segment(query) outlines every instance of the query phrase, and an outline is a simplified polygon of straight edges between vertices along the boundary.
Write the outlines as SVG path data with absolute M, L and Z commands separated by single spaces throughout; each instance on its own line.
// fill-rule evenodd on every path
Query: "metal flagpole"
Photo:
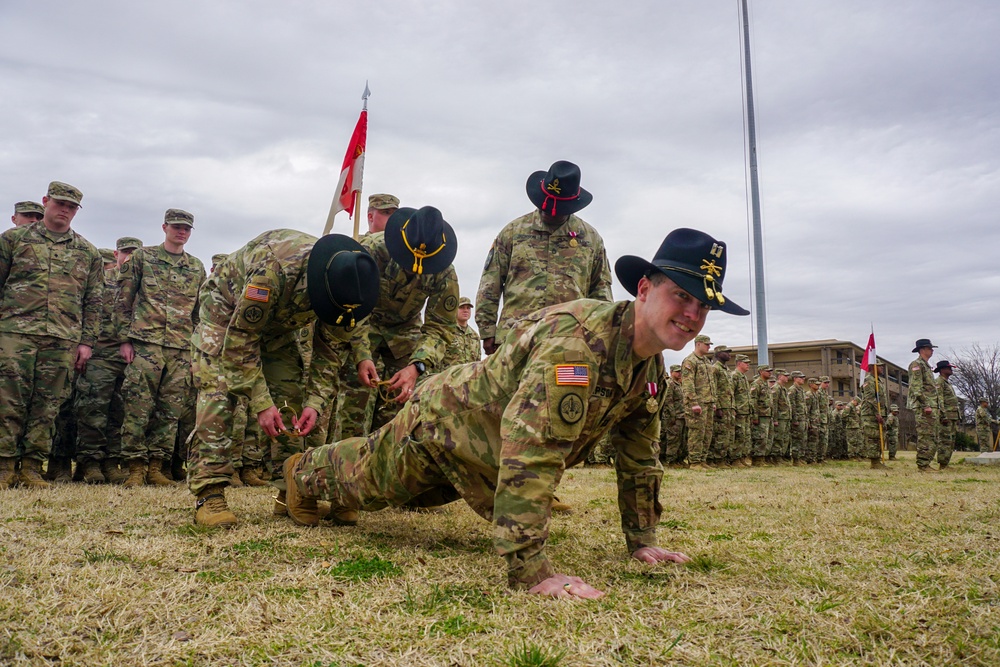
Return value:
M 358 240 L 359 236 L 360 222 L 360 213 L 361 191 L 359 188 L 355 193 L 354 221 L 353 234 L 354 240 Z M 366 84 L 362 97 L 363 103 L 363 111 L 367 111 L 367 102 L 370 92 L 367 79 Z M 367 145 L 364 151 L 367 152 Z

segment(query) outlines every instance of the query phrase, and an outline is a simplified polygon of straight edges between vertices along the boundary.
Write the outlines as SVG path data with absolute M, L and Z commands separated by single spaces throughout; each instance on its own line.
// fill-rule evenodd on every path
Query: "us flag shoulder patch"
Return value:
M 556 386 L 561 386 L 570 385 L 577 386 L 589 386 L 589 368 L 587 365 L 567 364 L 555 365 Z
M 256 301 L 268 303 L 270 288 L 260 287 L 252 285 L 248 285 L 245 294 L 245 298 Z

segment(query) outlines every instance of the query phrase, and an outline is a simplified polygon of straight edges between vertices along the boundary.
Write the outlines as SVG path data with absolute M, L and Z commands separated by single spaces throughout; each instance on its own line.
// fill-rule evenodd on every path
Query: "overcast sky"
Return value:
M 728 243 L 730 251 L 724 294 L 741 305 L 752 307 L 739 10 L 737 0 L 542 3 L 517 1 L 429 0 L 371 2 L 297 1 L 62 2 L 6 0 L 1 4 L 0 201 L 40 200 L 50 180 L 69 182 L 84 191 L 84 206 L 72 225 L 97 246 L 107 247 L 124 234 L 159 244 L 164 209 L 175 206 L 195 213 L 197 226 L 187 249 L 207 262 L 212 253 L 232 251 L 267 229 L 289 227 L 320 235 L 367 79 L 372 90 L 363 194 L 389 191 L 411 206 L 436 205 L 457 231 L 460 247 L 456 265 L 465 295 L 474 297 L 489 244 L 504 224 L 532 209 L 523 188 L 528 174 L 562 158 L 578 163 L 595 201 L 579 214 L 603 234 L 612 261 L 626 253 L 649 258 L 671 228 L 697 227 Z M 864 341 L 873 325 L 881 355 L 902 366 L 910 359 L 914 338 L 927 337 L 946 351 L 998 340 L 1000 165 L 1000 4 L 994 0 L 909 2 L 758 0 L 750 6 L 766 263 L 767 319 L 771 343 L 824 338 Z M 755 343 L 751 319 L 712 313 L 705 330 L 717 344 L 742 345 Z M 351 233 L 346 214 L 339 214 L 333 231 Z M 616 298 L 628 296 L 615 280 Z

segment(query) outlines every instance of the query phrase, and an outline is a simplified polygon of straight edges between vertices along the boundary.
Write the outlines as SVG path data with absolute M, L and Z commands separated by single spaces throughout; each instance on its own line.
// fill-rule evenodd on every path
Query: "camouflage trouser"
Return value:
M 819 440 L 819 425 L 808 424 L 805 443 L 805 448 L 800 455 L 809 463 L 814 463 L 818 460 Z
M 121 392 L 125 405 L 125 415 L 122 428 L 122 457 L 126 460 L 171 459 L 179 429 L 178 423 L 190 401 L 191 380 L 191 362 L 189 349 L 170 348 L 133 340 L 134 359 L 126 368 Z
M 233 451 L 232 455 L 234 468 L 257 468 L 262 464 L 265 457 L 265 443 L 269 439 L 258 424 L 257 416 L 250 413 L 249 399 L 241 395 L 237 400 L 237 408 L 233 416 L 233 429 L 231 437 L 233 442 Z
M 611 442 L 611 435 L 609 431 L 588 453 L 586 458 L 586 462 L 592 464 L 607 464 L 611 462 L 614 454 L 614 448 Z
M 124 412 L 121 390 L 126 364 L 115 348 L 109 351 L 102 351 L 100 356 L 93 356 L 88 362 L 85 373 L 77 378 L 74 408 L 77 424 L 77 460 L 116 458 L 121 456 L 121 430 Z
M 77 424 L 75 412 L 73 406 L 77 393 L 75 380 L 73 381 L 69 397 L 63 403 L 57 415 L 54 434 L 50 451 L 50 458 L 74 458 L 76 453 Z M 74 374 L 74 380 L 80 376 Z
M 682 464 L 687 456 L 686 438 L 687 434 L 686 424 L 683 417 L 678 417 L 670 424 L 663 423 L 661 434 L 661 444 L 660 461 L 669 464 Z
M 303 493 L 347 508 L 374 511 L 390 506 L 437 506 L 458 499 L 459 495 L 433 458 L 420 443 L 421 426 L 419 404 L 407 403 L 397 418 L 364 438 L 350 438 L 307 451 L 294 477 L 299 490 Z
M 362 385 L 358 379 L 356 366 L 350 360 L 345 360 L 340 373 L 337 398 L 335 423 L 329 441 L 332 442 L 351 437 L 363 437 L 370 432 L 375 404 L 374 397 L 375 391 Z M 381 358 L 374 358 L 374 362 L 380 379 L 388 379 L 388 374 L 381 362 Z
M 794 459 L 802 458 L 807 448 L 808 430 L 808 424 L 804 421 L 792 422 L 790 426 L 790 437 L 787 455 Z
M 195 496 L 206 487 L 218 484 L 227 484 L 234 473 L 233 448 L 233 416 L 239 408 L 239 396 L 230 393 L 225 379 L 221 377 L 221 357 L 199 353 L 196 363 L 199 386 L 194 433 L 189 447 L 188 470 L 188 487 Z M 288 427 L 292 412 L 300 415 L 303 398 L 302 375 L 302 360 L 297 345 L 284 345 L 272 350 L 265 350 L 261 352 L 262 371 L 272 400 L 281 410 L 283 420 Z M 303 449 L 302 439 L 295 436 L 281 435 L 270 440 L 273 470 L 279 471 L 287 458 Z M 275 487 L 284 490 L 284 481 L 280 474 L 271 481 Z
M 988 425 L 985 427 L 977 427 L 977 439 L 980 452 L 991 452 L 993 447 L 993 436 L 992 431 Z
M 881 458 L 881 446 L 879 425 L 876 421 L 865 419 L 860 430 L 861 434 L 861 446 L 858 455 L 863 458 L 870 459 Z
M 957 433 L 957 425 L 955 420 L 949 420 L 949 423 L 939 425 L 938 436 L 937 459 L 939 464 L 946 465 L 950 462 L 955 446 Z
M 731 408 L 721 408 L 721 415 L 715 417 L 713 424 L 713 434 L 709 459 L 726 460 L 731 456 L 735 434 L 735 410 Z
M 829 449 L 829 442 L 830 430 L 828 424 L 821 424 L 819 434 L 819 438 L 817 454 L 817 459 L 820 463 L 827 458 Z
M 71 375 L 77 349 L 77 343 L 48 336 L 37 336 L 6 333 L 0 335 L 0 458 L 24 457 L 44 461 L 50 452 L 58 413 L 71 392 Z
M 759 418 L 757 424 L 751 423 L 750 427 L 751 437 L 751 455 L 755 457 L 760 457 L 769 455 L 769 451 L 771 444 L 773 422 L 768 417 Z
M 748 414 L 737 414 L 735 418 L 734 439 L 733 446 L 730 456 L 734 459 L 740 459 L 751 455 L 751 437 L 750 420 L 751 416 Z
M 885 433 L 886 445 L 889 456 L 894 458 L 897 452 L 898 446 L 898 425 L 896 429 L 891 430 L 887 428 Z
M 938 413 L 936 409 L 932 409 L 930 414 L 926 414 L 922 409 L 914 410 L 917 438 L 917 448 L 916 462 L 919 467 L 926 467 L 933 461 L 937 448 L 937 433 L 939 426 Z
M 173 457 L 182 463 L 187 461 L 188 457 L 188 443 L 195 424 L 195 406 L 197 398 L 197 390 L 195 389 L 193 376 L 190 387 L 189 387 L 183 412 L 178 421 L 178 431 L 173 452 Z
M 704 409 L 700 415 L 685 414 L 688 436 L 688 458 L 690 464 L 704 463 L 708 454 L 712 439 L 714 422 L 714 411 L 710 409 Z
M 788 455 L 790 450 L 791 432 L 791 420 L 779 419 L 776 426 L 774 428 L 772 446 L 768 453 L 769 456 L 783 457 Z

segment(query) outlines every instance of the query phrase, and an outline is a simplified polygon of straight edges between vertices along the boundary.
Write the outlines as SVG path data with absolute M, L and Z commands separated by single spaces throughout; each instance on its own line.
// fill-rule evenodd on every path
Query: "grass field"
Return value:
M 490 527 L 460 502 L 433 514 L 389 510 L 362 516 L 359 527 L 305 529 L 271 517 L 269 489 L 231 489 L 228 498 L 243 522 L 236 531 L 206 532 L 191 524 L 193 502 L 185 489 L 62 486 L 49 491 L 0 490 L 0 665 L 655 665 L 1000 665 L 1000 469 L 957 464 L 937 475 L 918 475 L 911 454 L 885 474 L 855 463 L 710 472 L 665 471 L 660 544 L 693 556 L 691 565 L 653 568 L 627 559 L 618 523 L 613 470 L 597 468 L 569 470 L 559 495 L 576 509 L 553 520 L 549 552 L 559 571 L 578 575 L 609 594 L 595 602 L 555 600 L 506 591 L 503 561 L 493 554 Z

